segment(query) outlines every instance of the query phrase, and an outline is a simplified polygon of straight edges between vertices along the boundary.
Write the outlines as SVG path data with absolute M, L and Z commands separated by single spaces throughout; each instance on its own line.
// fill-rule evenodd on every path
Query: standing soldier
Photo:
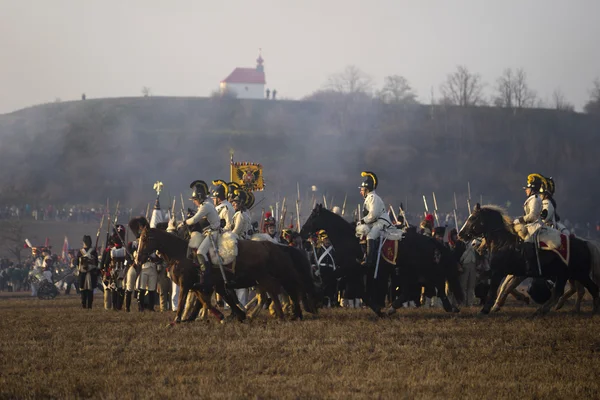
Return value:
M 530 174 L 527 179 L 527 184 L 524 188 L 527 198 L 524 204 L 524 215 L 514 220 L 515 230 L 520 233 L 524 241 L 523 245 L 524 253 L 526 260 L 526 271 L 528 276 L 538 276 L 540 272 L 537 264 L 532 261 L 535 259 L 536 252 L 534 240 L 534 235 L 542 225 L 541 215 L 542 209 L 542 201 L 539 194 L 542 188 L 543 178 L 538 174 Z
M 360 187 L 360 194 L 364 197 L 363 214 L 367 214 L 360 220 L 360 225 L 365 225 L 368 227 L 367 240 L 366 265 L 372 268 L 375 268 L 377 254 L 376 241 L 380 238 L 380 234 L 383 229 L 392 226 L 383 201 L 375 191 L 378 185 L 378 180 L 375 174 L 369 171 L 362 171 L 361 176 L 365 178 Z
M 139 309 L 140 312 L 144 311 L 145 296 L 148 295 L 149 310 L 154 312 L 155 296 L 157 285 L 157 280 L 158 276 L 157 271 L 157 266 L 161 261 L 156 253 L 152 253 L 144 263 L 143 262 L 139 279 L 139 293 L 138 297 Z
M 170 302 L 171 294 L 171 287 L 172 283 L 167 273 L 167 263 L 161 258 L 157 264 L 157 280 L 159 299 L 160 311 L 163 312 L 170 310 L 171 300 Z
M 109 239 L 109 243 L 102 256 L 102 263 L 104 270 L 104 278 L 106 281 L 106 286 L 111 296 L 112 310 L 121 310 L 123 303 L 125 293 L 123 283 L 125 276 L 125 268 L 132 261 L 128 259 L 126 249 L 124 246 L 125 242 L 125 226 L 118 224 L 113 230 L 113 234 Z
M 420 228 L 420 233 L 426 236 L 431 237 L 433 236 L 434 224 L 434 216 L 431 214 L 427 214 L 422 222 L 421 221 Z
M 318 247 L 316 248 L 317 264 L 320 272 L 323 285 L 324 306 L 328 308 L 338 305 L 337 300 L 337 279 L 334 274 L 336 267 L 334 258 L 335 252 L 331 243 L 325 230 L 321 230 L 317 232 Z
M 221 227 L 226 231 L 231 231 L 233 226 L 233 218 L 235 211 L 233 206 L 227 199 L 231 198 L 228 185 L 222 180 L 215 180 L 211 183 L 216 186 L 212 194 L 215 207 L 221 221 Z M 232 192 L 231 195 L 236 196 Z
M 138 283 L 138 271 L 134 262 L 130 262 L 126 267 L 126 271 L 125 275 L 124 284 L 125 308 L 126 312 L 130 312 L 133 295 L 138 288 L 137 281 Z M 137 239 L 133 242 L 128 244 L 129 253 L 133 258 L 137 248 Z
M 195 215 L 182 222 L 192 230 L 191 237 L 187 247 L 196 252 L 198 261 L 200 268 L 199 274 L 200 278 L 199 282 L 194 285 L 193 290 L 199 290 L 208 289 L 209 282 L 205 282 L 206 274 L 210 274 L 211 263 L 208 254 L 211 244 L 211 240 L 217 242 L 220 225 L 220 219 L 215 207 L 212 203 L 207 200 L 208 194 L 208 186 L 203 180 L 197 180 L 190 183 L 190 188 L 193 189 L 191 200 L 192 199 L 197 208 Z M 204 224 L 200 224 L 204 218 L 208 222 Z
M 97 285 L 98 277 L 98 254 L 96 250 L 92 245 L 92 238 L 88 235 L 83 235 L 83 246 L 80 250 L 77 256 L 77 263 L 79 275 L 79 285 L 81 297 L 82 308 L 91 310 L 93 301 L 93 292 Z

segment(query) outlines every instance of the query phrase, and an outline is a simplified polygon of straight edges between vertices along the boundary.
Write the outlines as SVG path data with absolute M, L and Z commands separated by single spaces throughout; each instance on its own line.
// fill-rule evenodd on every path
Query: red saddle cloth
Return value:
M 393 265 L 397 265 L 396 264 L 398 253 L 398 240 L 386 240 L 383 245 L 381 251 L 381 257 L 387 262 Z
M 543 241 L 539 240 L 539 250 L 549 250 L 554 252 L 560 256 L 563 262 L 567 265 L 569 264 L 570 254 L 570 237 L 561 233 L 560 238 L 561 242 L 559 248 L 554 248 L 554 246 L 550 246 Z

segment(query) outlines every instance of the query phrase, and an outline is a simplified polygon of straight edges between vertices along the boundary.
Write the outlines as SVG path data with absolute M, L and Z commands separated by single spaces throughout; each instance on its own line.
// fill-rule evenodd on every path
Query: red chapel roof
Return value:
M 264 71 L 260 71 L 254 68 L 235 68 L 231 74 L 225 78 L 222 82 L 229 83 L 235 83 L 258 84 L 266 84 L 265 76 Z

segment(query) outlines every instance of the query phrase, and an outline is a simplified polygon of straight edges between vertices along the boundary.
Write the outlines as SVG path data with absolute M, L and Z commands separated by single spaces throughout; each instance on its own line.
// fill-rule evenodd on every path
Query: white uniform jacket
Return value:
M 241 239 L 246 239 L 248 231 L 252 228 L 249 214 L 245 211 L 238 211 L 234 214 L 233 221 L 233 227 L 232 231 Z
M 363 222 L 371 229 L 367 235 L 367 239 L 378 239 L 382 229 L 391 225 L 391 223 L 383 201 L 376 193 L 374 190 L 365 197 L 363 208 L 368 214 L 363 218 Z
M 216 210 L 218 214 L 219 218 L 225 221 L 225 225 L 222 229 L 226 231 L 231 231 L 233 228 L 233 219 L 235 211 L 231 203 L 224 199 L 220 204 L 216 206 Z

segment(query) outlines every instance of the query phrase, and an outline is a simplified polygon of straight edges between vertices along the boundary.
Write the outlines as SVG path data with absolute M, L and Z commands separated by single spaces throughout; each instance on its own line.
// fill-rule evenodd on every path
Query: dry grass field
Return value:
M 92 310 L 80 309 L 78 298 L 61 296 L 45 301 L 3 293 L 0 302 L 0 398 L 100 398 L 104 399 L 153 398 L 386 398 L 479 398 L 600 398 L 600 317 L 590 317 L 591 304 L 586 304 L 584 315 L 576 316 L 567 311 L 556 312 L 546 318 L 528 319 L 533 309 L 510 304 L 501 313 L 488 317 L 477 316 L 476 309 L 465 309 L 458 315 L 445 314 L 437 309 L 404 310 L 389 320 L 376 320 L 368 310 L 326 310 L 301 322 L 276 322 L 263 313 L 255 322 L 219 324 L 213 320 L 180 325 L 173 328 L 165 327 L 173 313 L 128 313 L 102 310 L 102 299 L 97 296 Z

